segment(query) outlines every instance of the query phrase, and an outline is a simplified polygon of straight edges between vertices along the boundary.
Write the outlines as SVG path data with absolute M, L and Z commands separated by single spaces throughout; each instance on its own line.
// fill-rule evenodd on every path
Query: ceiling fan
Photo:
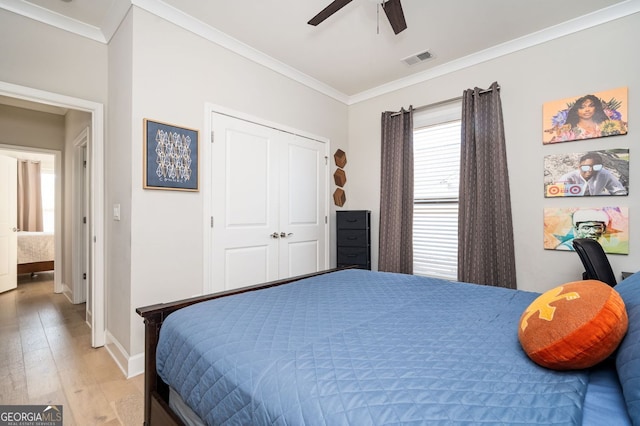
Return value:
M 400 0 L 381 0 L 379 1 L 387 17 L 395 34 L 398 34 L 407 28 L 407 26 L 400 1 Z M 335 0 L 325 8 L 308 22 L 309 25 L 316 26 L 351 2 L 353 0 Z

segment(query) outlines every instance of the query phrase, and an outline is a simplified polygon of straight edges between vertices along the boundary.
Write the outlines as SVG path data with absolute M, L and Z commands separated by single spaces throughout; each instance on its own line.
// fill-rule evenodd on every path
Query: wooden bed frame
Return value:
M 20 274 L 42 272 L 47 271 L 54 270 L 54 261 L 44 261 L 40 262 L 35 262 L 29 263 L 17 264 L 17 273 Z
M 156 362 L 156 353 L 161 326 L 165 318 L 171 313 L 182 308 L 201 302 L 286 284 L 307 278 L 353 267 L 346 267 L 327 270 L 314 273 L 241 288 L 167 303 L 158 304 L 137 308 L 136 312 L 144 319 L 145 327 L 145 379 L 144 402 L 145 406 L 144 417 L 144 425 L 148 426 L 165 425 L 183 425 L 183 421 L 169 408 L 169 386 L 157 375 Z

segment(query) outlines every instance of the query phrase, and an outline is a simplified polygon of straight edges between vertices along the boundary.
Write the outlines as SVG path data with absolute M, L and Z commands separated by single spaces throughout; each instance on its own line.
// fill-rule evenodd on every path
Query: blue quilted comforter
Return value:
M 452 282 L 414 276 L 356 270 L 348 270 L 312 278 L 292 284 L 197 304 L 171 314 L 162 325 L 157 355 L 158 372 L 164 381 L 174 388 L 207 424 L 284 425 L 480 424 L 565 425 L 581 424 L 583 403 L 588 379 L 586 372 L 560 372 L 544 369 L 531 362 L 521 348 L 517 336 L 517 324 L 523 310 L 538 296 L 534 293 Z

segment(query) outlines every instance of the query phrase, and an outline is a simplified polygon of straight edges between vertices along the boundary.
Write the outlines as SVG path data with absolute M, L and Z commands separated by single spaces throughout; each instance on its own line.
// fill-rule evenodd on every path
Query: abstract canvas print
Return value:
M 567 208 L 544 208 L 544 249 L 554 250 L 574 251 L 572 241 L 576 238 L 590 238 L 599 242 L 606 253 L 615 254 L 628 254 L 629 230 L 628 207 Z

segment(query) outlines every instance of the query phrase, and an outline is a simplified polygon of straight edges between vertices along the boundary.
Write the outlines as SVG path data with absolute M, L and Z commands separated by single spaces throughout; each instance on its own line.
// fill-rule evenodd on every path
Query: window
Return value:
M 414 195 L 413 236 L 414 274 L 457 280 L 458 220 L 458 201 L 461 129 L 461 105 L 458 101 L 452 104 L 442 105 L 414 114 Z

